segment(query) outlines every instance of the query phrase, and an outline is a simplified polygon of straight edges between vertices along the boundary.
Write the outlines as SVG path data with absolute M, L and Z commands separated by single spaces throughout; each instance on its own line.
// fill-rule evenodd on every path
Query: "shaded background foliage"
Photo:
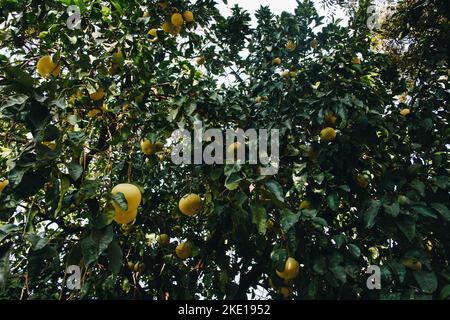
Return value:
M 447 299 L 450 295 L 449 242 L 449 213 L 448 38 L 448 3 L 444 1 L 403 1 L 381 30 L 371 31 L 366 27 L 368 1 L 353 5 L 348 28 L 335 21 L 326 24 L 309 1 L 299 1 L 297 11 L 276 16 L 265 6 L 256 13 L 257 26 L 251 27 L 249 14 L 236 6 L 228 19 L 220 15 L 213 1 L 170 1 L 171 8 L 194 11 L 196 23 L 183 28 L 178 38 L 158 30 L 158 41 L 151 43 L 147 30 L 160 27 L 169 14 L 154 1 L 63 0 L 50 2 L 17 0 L 1 0 L 0 108 L 1 176 L 11 182 L 0 195 L 0 266 L 2 277 L 0 296 L 8 299 L 141 298 L 146 299 L 225 298 L 229 299 L 263 297 L 283 298 L 277 288 L 287 285 L 275 275 L 275 267 L 283 264 L 287 256 L 295 257 L 301 264 L 300 276 L 290 285 L 292 299 Z M 279 128 L 281 137 L 279 173 L 272 177 L 260 176 L 256 165 L 175 166 L 165 152 L 147 157 L 139 150 L 142 138 L 166 142 L 172 131 L 181 126 L 192 129 L 194 120 L 201 120 L 206 128 Z M 114 185 L 129 181 L 143 188 L 143 200 L 135 225 L 124 228 L 112 222 L 109 192 Z M 204 197 L 203 213 L 193 219 L 181 215 L 177 207 L 178 199 L 190 190 Z M 58 78 L 42 79 L 34 72 L 38 58 L 51 53 L 62 63 L 62 73 Z M 66 266 L 73 264 L 82 266 L 83 290 L 70 292 L 62 286 Z M 336 114 L 337 139 L 329 143 L 320 142 L 319 135 L 328 113 Z M 365 269 L 374 263 L 382 268 L 382 290 L 371 291 L 367 289 Z M 68 30 L 66 8 L 73 3 L 82 9 L 81 30 Z M 172 254 L 177 243 L 183 239 L 192 242 L 193 256 L 183 263 Z M 168 233 L 173 241 L 163 249 L 152 241 L 153 234 Z M 88 96 L 100 86 L 107 92 L 103 101 L 93 102 Z M 124 62 L 112 73 L 116 50 L 124 53 Z M 145 268 L 137 272 L 126 267 L 128 262 L 144 262 Z M 207 60 L 202 68 L 192 60 L 201 55 Z M 296 49 L 290 53 L 285 46 L 289 40 L 295 41 Z M 312 207 L 300 210 L 300 201 L 308 199 Z M 295 77 L 281 77 L 281 70 L 295 72 Z M 275 67 L 271 60 L 280 56 L 283 65 Z M 88 116 L 92 109 L 102 110 L 100 116 Z M 398 112 L 409 107 L 412 113 L 405 117 Z M 315 38 L 318 48 L 310 47 Z M 361 64 L 352 62 L 360 56 Z

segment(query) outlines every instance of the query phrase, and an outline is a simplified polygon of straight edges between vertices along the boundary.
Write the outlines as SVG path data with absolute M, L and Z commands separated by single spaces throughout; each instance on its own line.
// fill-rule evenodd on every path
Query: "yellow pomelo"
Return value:
M 273 59 L 272 62 L 274 65 L 280 65 L 281 63 L 281 59 L 278 57 L 277 57 Z
M 166 234 L 160 234 L 157 238 L 157 242 L 158 242 L 160 246 L 164 247 L 168 245 L 169 245 L 170 241 L 170 237 Z
M 183 17 L 186 22 L 192 22 L 194 21 L 194 17 L 193 12 L 189 11 L 186 11 L 183 13 Z
M 196 61 L 197 65 L 202 65 L 204 64 L 206 60 L 204 56 L 203 56 L 196 58 Z
M 337 119 L 337 118 L 334 114 L 330 113 L 328 113 L 325 117 L 325 121 L 327 124 L 331 126 L 335 126 Z
M 280 272 L 281 271 L 276 270 L 277 275 L 281 278 L 287 280 L 295 279 L 298 275 L 300 268 L 300 266 L 297 260 L 291 257 L 290 257 L 286 260 L 284 270 Z
M 132 184 L 124 183 L 116 186 L 112 189 L 112 195 L 119 193 L 123 193 L 128 205 L 128 210 L 125 212 L 121 210 L 119 205 L 113 201 L 113 205 L 115 209 L 116 213 L 125 213 L 129 215 L 134 214 L 134 210 L 138 208 L 141 202 L 142 196 L 139 188 Z
M 98 101 L 102 99 L 105 95 L 104 89 L 100 87 L 96 92 L 90 94 L 90 98 L 95 101 Z
M 132 209 L 134 210 L 129 210 L 125 212 L 116 210 L 116 215 L 115 213 L 114 220 L 119 224 L 126 225 L 131 223 L 132 221 L 136 219 L 137 215 L 137 209 Z
M 303 200 L 300 204 L 300 209 L 310 209 L 311 207 L 311 205 L 309 201 L 307 200 Z
M 400 112 L 401 115 L 405 117 L 406 116 L 410 114 L 411 112 L 409 108 L 404 108 L 406 109 L 402 109 Z
M 295 50 L 296 48 L 296 46 L 295 42 L 294 42 L 291 40 L 289 40 L 286 45 L 287 50 L 291 52 Z
M 2 180 L 4 181 L 0 181 L 0 194 L 9 184 L 9 180 Z
M 181 198 L 179 202 L 179 210 L 185 215 L 189 216 L 193 216 L 197 214 L 200 210 L 202 205 L 202 201 L 200 197 L 196 194 L 192 193 L 190 193 Z
M 53 62 L 51 57 L 47 55 L 39 59 L 39 60 L 36 67 L 38 73 L 43 77 L 45 77 L 51 74 L 55 77 L 59 75 L 60 71 L 60 65 Z
M 185 242 L 178 245 L 175 250 L 177 257 L 183 260 L 188 259 L 191 254 L 191 246 L 186 242 Z
M 173 29 L 173 25 L 169 22 L 167 21 L 163 23 L 161 27 L 163 31 L 167 33 L 171 33 Z
M 325 127 L 327 128 L 322 129 L 320 133 L 320 137 L 324 142 L 328 142 L 333 141 L 336 137 L 336 133 L 335 129 L 334 129 L 330 127 Z
M 184 22 L 183 17 L 180 13 L 174 13 L 171 17 L 171 23 L 176 27 L 180 27 L 182 26 Z

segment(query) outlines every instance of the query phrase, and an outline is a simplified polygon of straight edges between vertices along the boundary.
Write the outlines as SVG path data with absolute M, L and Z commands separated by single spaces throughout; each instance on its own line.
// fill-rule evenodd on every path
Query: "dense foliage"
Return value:
M 382 36 L 366 27 L 368 2 L 361 0 L 347 27 L 334 20 L 326 25 L 310 1 L 299 1 L 296 13 L 275 15 L 265 6 L 256 13 L 256 26 L 250 25 L 250 14 L 235 6 L 230 17 L 222 17 L 213 0 L 182 1 L 120 0 L 60 0 L 56 1 L 0 0 L 0 182 L 0 297 L 11 299 L 132 299 L 240 298 L 339 299 L 444 299 L 450 297 L 449 94 L 447 42 L 438 42 L 448 38 L 448 15 L 436 1 L 426 1 L 425 8 L 405 5 Z M 170 157 L 172 131 L 182 127 L 192 130 L 194 121 L 201 120 L 205 128 L 280 129 L 280 170 L 276 176 L 261 176 L 257 165 L 175 165 Z M 125 181 L 141 188 L 142 200 L 135 222 L 125 226 L 115 223 L 113 203 L 127 209 L 122 197 L 110 195 L 114 186 Z M 417 44 L 426 44 L 418 57 L 408 46 L 396 52 L 380 49 L 379 41 L 409 40 L 405 35 L 412 33 Z M 181 197 L 190 192 L 200 195 L 203 205 L 200 213 L 191 217 L 182 214 L 177 206 Z M 68 290 L 63 284 L 68 265 L 79 265 L 82 272 L 82 290 Z M 289 256 L 300 262 L 299 276 L 286 282 L 277 275 Z M 370 264 L 381 267 L 381 290 L 368 290 L 366 269 Z M 81 29 L 67 28 L 67 6 L 76 4 L 81 10 Z M 185 21 L 179 29 L 170 23 L 173 13 L 193 12 L 193 22 Z M 420 18 L 419 9 L 433 11 L 428 5 L 438 10 L 440 23 Z M 185 240 L 193 252 L 183 261 L 175 251 L 176 246 Z M 52 58 L 48 72 L 36 72 L 38 60 L 49 54 Z M 144 138 L 151 143 L 161 142 L 165 145 L 154 153 L 140 148 Z M 407 71 L 398 55 L 406 51 L 417 60 Z M 324 140 L 323 128 L 337 135 Z M 403 23 L 412 11 L 419 18 Z M 168 234 L 170 242 L 160 240 L 159 234 Z M 415 29 L 416 19 L 425 24 Z M 403 34 L 391 32 L 401 26 Z

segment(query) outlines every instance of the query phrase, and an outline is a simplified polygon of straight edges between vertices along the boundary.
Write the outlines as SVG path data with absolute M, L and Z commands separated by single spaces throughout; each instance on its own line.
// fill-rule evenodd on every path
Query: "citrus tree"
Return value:
M 399 299 L 447 298 L 450 294 L 449 130 L 448 119 L 449 83 L 447 57 L 440 51 L 426 51 L 420 58 L 423 65 L 419 73 L 404 73 L 398 58 L 374 45 L 380 37 L 366 27 L 368 2 L 362 0 L 346 27 L 334 20 L 327 24 L 310 1 L 299 1 L 295 12 L 275 15 L 266 6 L 257 11 L 255 27 L 246 11 L 234 6 L 230 17 L 222 16 L 213 0 L 184 1 L 178 0 L 61 0 L 55 1 L 1 0 L 0 101 L 0 297 L 14 299 L 199 299 L 285 298 L 290 299 Z M 176 164 L 170 159 L 173 146 L 172 132 L 182 127 L 192 132 L 196 121 L 201 121 L 204 129 L 278 129 L 280 133 L 280 163 L 277 175 L 261 175 L 261 166 L 248 164 Z M 81 290 L 70 290 L 66 285 L 68 266 L 79 266 Z M 373 290 L 367 283 L 369 265 L 380 267 L 381 288 Z M 248 146 L 235 142 L 232 152 Z

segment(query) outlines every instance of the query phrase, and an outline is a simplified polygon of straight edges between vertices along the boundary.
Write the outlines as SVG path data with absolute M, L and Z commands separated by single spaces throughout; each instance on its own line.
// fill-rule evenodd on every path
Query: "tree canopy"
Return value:
M 401 0 L 393 16 L 381 30 L 370 30 L 367 25 L 369 1 L 362 0 L 351 11 L 348 25 L 319 16 L 311 0 L 298 1 L 296 12 L 274 15 L 267 6 L 257 10 L 253 25 L 250 14 L 236 5 L 228 18 L 220 13 L 214 0 L 58 0 L 54 1 L 0 0 L 0 297 L 4 299 L 248 299 L 259 298 L 290 299 L 447 299 L 450 295 L 449 92 L 448 39 L 449 13 L 447 1 Z M 171 161 L 172 132 L 182 127 L 192 132 L 196 121 L 201 121 L 205 129 L 280 129 L 280 163 L 277 175 L 262 175 L 260 166 L 251 164 L 177 165 Z M 69 290 L 65 284 L 67 267 L 75 265 L 81 269 L 81 290 Z M 381 290 L 368 289 L 366 269 L 373 264 L 381 269 Z M 80 13 L 79 29 L 68 26 L 78 18 L 70 14 L 75 7 Z

